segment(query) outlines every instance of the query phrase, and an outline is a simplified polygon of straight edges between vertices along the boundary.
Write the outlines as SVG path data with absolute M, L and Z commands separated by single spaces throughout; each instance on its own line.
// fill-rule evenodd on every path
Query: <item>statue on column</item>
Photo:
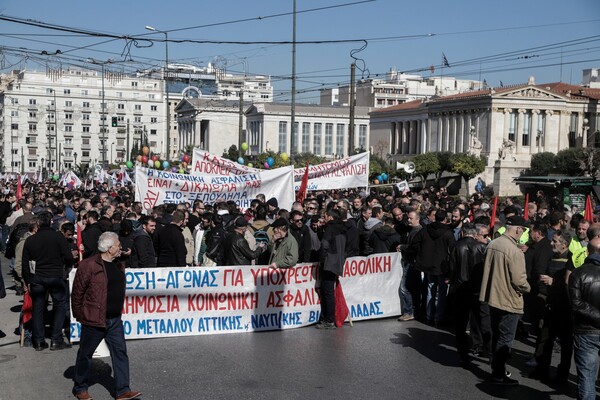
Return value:
M 483 147 L 482 143 L 480 141 L 477 137 L 475 130 L 471 130 L 470 134 L 471 138 L 471 142 L 467 153 L 471 155 L 479 157 L 481 154 Z
M 502 144 L 499 150 L 499 159 L 504 160 L 508 156 L 514 161 L 516 161 L 516 157 L 514 156 L 515 144 L 512 140 L 508 139 L 504 139 Z

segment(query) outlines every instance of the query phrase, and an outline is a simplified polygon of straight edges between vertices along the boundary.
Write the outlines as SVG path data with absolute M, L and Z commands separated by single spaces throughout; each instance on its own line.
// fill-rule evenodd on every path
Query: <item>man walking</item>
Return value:
M 99 344 L 104 338 L 109 349 L 113 367 L 117 400 L 129 400 L 141 397 L 141 392 L 131 391 L 129 384 L 129 362 L 121 317 L 122 310 L 125 297 L 125 269 L 124 264 L 115 262 L 121 252 L 119 239 L 117 234 L 112 232 L 104 232 L 98 240 L 98 248 L 99 254 L 86 259 L 80 263 L 74 281 L 71 295 L 73 316 L 81 323 L 81 338 L 76 360 L 73 393 L 78 400 L 91 400 L 88 390 L 88 377 L 91 367 L 92 355 Z
M 525 229 L 526 222 L 520 215 L 507 218 L 505 234 L 493 240 L 488 247 L 484 267 L 480 296 L 480 301 L 489 304 L 492 329 L 492 383 L 507 385 L 517 385 L 518 381 L 509 377 L 506 370 L 506 363 L 509 358 L 519 319 L 523 312 L 523 295 L 531 290 L 526 276 L 525 258 L 522 251 L 518 247 L 518 242 Z
M 587 246 L 589 254 L 583 266 L 579 267 L 569 277 L 569 294 L 574 320 L 573 330 L 574 334 L 574 349 L 578 380 L 578 400 L 592 400 L 596 398 L 596 380 L 599 362 L 600 346 L 600 238 L 594 237 Z

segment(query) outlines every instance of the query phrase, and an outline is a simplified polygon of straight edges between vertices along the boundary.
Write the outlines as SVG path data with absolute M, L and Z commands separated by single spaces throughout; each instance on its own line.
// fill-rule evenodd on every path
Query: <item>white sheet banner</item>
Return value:
M 342 189 L 368 186 L 369 164 L 369 153 L 365 152 L 356 155 L 333 161 L 321 164 L 309 166 L 309 178 L 307 190 L 312 191 L 319 190 Z M 296 168 L 294 171 L 294 189 L 298 192 L 306 168 Z
M 365 152 L 356 155 L 325 163 L 309 166 L 309 177 L 308 190 L 326 190 L 368 186 L 369 164 L 369 153 Z M 200 149 L 196 148 L 193 153 L 191 174 L 196 175 L 240 175 L 265 171 L 261 169 L 251 168 L 246 166 Z M 305 171 L 305 167 L 294 169 L 294 190 L 298 190 Z
M 135 192 L 135 200 L 141 202 L 144 210 L 149 211 L 156 205 L 167 203 L 180 203 L 187 202 L 191 204 L 197 199 L 201 200 L 206 204 L 213 204 L 219 201 L 235 201 L 239 208 L 243 211 L 249 207 L 251 202 L 259 193 L 263 193 L 267 198 L 276 197 L 281 207 L 289 209 L 294 201 L 293 180 L 292 167 L 287 167 L 270 170 L 262 170 L 257 173 L 241 175 L 205 176 L 182 174 L 139 167 L 136 167 Z
M 289 269 L 271 269 L 265 266 L 164 268 L 130 269 L 126 271 L 126 297 L 123 309 L 123 319 L 126 338 L 130 339 L 249 332 L 297 328 L 316 323 L 319 319 L 320 309 L 319 297 L 315 289 L 319 270 L 315 264 L 299 264 Z M 352 321 L 391 317 L 400 314 L 400 303 L 398 293 L 402 273 L 400 253 L 387 253 L 364 257 L 347 258 L 344 270 L 344 277 L 340 278 Z M 81 330 L 80 324 L 71 320 L 71 340 L 79 341 Z M 72 270 L 69 281 L 74 282 L 76 270 Z

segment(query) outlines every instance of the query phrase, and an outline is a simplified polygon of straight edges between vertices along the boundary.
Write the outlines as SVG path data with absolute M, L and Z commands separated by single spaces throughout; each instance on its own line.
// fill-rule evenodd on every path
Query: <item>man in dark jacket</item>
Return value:
M 445 323 L 445 311 L 447 292 L 447 285 L 443 274 L 448 257 L 454 246 L 455 242 L 452 228 L 448 223 L 446 210 L 438 210 L 435 215 L 435 221 L 420 230 L 418 235 L 414 238 L 414 243 L 418 244 L 419 250 L 415 262 L 415 266 L 417 270 L 425 273 L 425 278 L 424 282 L 428 286 L 420 292 L 426 294 L 426 298 L 422 303 L 426 306 L 424 314 L 428 323 L 440 324 Z
M 154 244 L 157 257 L 157 267 L 186 266 L 186 259 L 187 251 L 184 237 L 182 233 L 182 227 L 185 222 L 185 214 L 181 211 L 177 210 L 173 212 L 171 222 L 165 226 L 155 234 L 155 239 Z
M 412 243 L 422 227 L 420 220 L 420 214 L 416 211 L 412 210 L 408 212 L 407 219 L 408 225 L 411 229 L 407 237 L 407 243 L 399 245 L 396 249 L 402 253 L 402 263 L 403 273 L 399 290 L 402 314 L 398 319 L 400 321 L 409 321 L 415 319 L 415 311 L 418 318 L 420 310 L 421 298 L 419 290 L 422 285 L 421 272 L 416 270 L 414 266 L 415 261 L 418 251 L 418 247 Z
M 587 400 L 592 400 L 596 398 L 596 390 L 595 386 L 599 362 L 600 346 L 600 238 L 594 237 L 587 246 L 589 254 L 584 265 L 578 268 L 569 277 L 569 296 L 573 313 L 574 349 L 578 380 L 578 399 Z
M 132 268 L 147 268 L 156 267 L 156 255 L 152 238 L 156 228 L 156 220 L 151 216 L 144 216 L 140 219 L 141 229 L 134 234 L 133 244 L 131 256 L 131 264 Z
M 23 269 L 23 279 L 26 284 L 31 295 L 33 304 L 32 337 L 33 347 L 38 351 L 45 349 L 48 345 L 44 339 L 44 312 L 46 304 L 46 295 L 48 291 L 52 298 L 54 313 L 51 342 L 51 350 L 59 350 L 72 347 L 63 340 L 62 327 L 66 316 L 68 305 L 68 296 L 67 289 L 64 283 L 65 272 L 73 265 L 74 261 L 71 250 L 66 238 L 59 232 L 54 231 L 51 227 L 52 214 L 48 212 L 43 212 L 38 216 L 39 228 L 37 233 L 27 238 L 24 245 L 22 261 Z
M 330 209 L 326 214 L 327 221 L 322 241 L 321 251 L 320 270 L 321 285 L 320 289 L 321 307 L 321 315 L 319 323 L 316 326 L 317 329 L 335 329 L 335 285 L 339 276 L 343 275 L 343 269 L 346 257 L 346 227 L 342 220 L 338 210 Z
M 372 254 L 384 253 L 392 251 L 395 251 L 396 247 L 401 243 L 401 237 L 394 228 L 395 220 L 391 217 L 383 217 L 383 224 L 375 228 L 369 239 L 370 245 L 372 248 Z
M 289 233 L 294 237 L 297 242 L 298 248 L 298 262 L 301 263 L 310 261 L 311 249 L 311 240 L 309 230 L 310 228 L 304 223 L 303 214 L 301 211 L 295 210 L 290 213 L 290 220 Z
M 223 243 L 223 248 L 228 250 L 224 252 L 224 266 L 250 265 L 252 261 L 258 258 L 265 248 L 265 242 L 258 242 L 256 250 L 251 250 L 247 241 L 244 237 L 248 224 L 244 217 L 240 216 L 234 221 L 233 228 L 233 232 L 228 234 Z
M 491 329 L 488 313 L 486 321 L 482 321 L 480 309 L 479 295 L 484 266 L 486 245 L 476 240 L 477 228 L 472 223 L 466 223 L 461 226 L 461 236 L 451 252 L 448 264 L 448 272 L 450 287 L 450 293 L 453 300 L 455 331 L 458 352 L 463 365 L 469 365 L 469 339 L 466 332 L 468 324 L 477 325 L 483 333 L 483 350 L 489 353 L 491 349 Z
M 87 258 L 94 254 L 97 254 L 97 248 L 98 240 L 103 231 L 101 227 L 98 223 L 99 216 L 96 211 L 91 210 L 85 214 L 86 222 L 86 226 L 82 233 L 82 242 L 84 247 L 83 252 L 83 258 Z
M 117 233 L 107 232 L 101 235 L 98 241 L 98 254 L 82 261 L 79 266 L 73 284 L 71 299 L 73 315 L 81 324 L 80 343 L 75 366 L 73 393 L 78 400 L 87 400 L 92 399 L 88 392 L 88 376 L 91 368 L 93 352 L 104 338 L 109 349 L 113 366 L 115 387 L 115 399 L 120 400 L 129 400 L 136 399 L 141 396 L 141 392 L 131 391 L 129 384 L 129 362 L 121 317 L 125 294 L 126 285 L 124 265 L 115 263 L 121 252 L 119 239 Z

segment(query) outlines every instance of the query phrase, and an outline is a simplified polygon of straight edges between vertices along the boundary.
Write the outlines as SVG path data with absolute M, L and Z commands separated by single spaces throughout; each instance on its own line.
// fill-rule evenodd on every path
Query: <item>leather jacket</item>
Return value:
M 252 260 L 257 259 L 264 250 L 260 246 L 255 250 L 251 250 L 247 241 L 240 233 L 234 231 L 226 237 L 223 244 L 224 252 L 224 266 L 251 265 Z
M 476 240 L 472 237 L 467 236 L 460 239 L 456 244 L 451 253 L 449 258 L 447 275 L 450 277 L 450 291 L 454 292 L 458 290 L 467 291 L 474 294 L 478 294 L 480 290 L 486 253 L 486 245 Z
M 595 334 L 600 333 L 600 254 L 591 254 L 586 260 L 584 265 L 576 269 L 571 275 L 569 279 L 569 294 L 574 321 L 573 329 L 575 333 L 590 333 Z

